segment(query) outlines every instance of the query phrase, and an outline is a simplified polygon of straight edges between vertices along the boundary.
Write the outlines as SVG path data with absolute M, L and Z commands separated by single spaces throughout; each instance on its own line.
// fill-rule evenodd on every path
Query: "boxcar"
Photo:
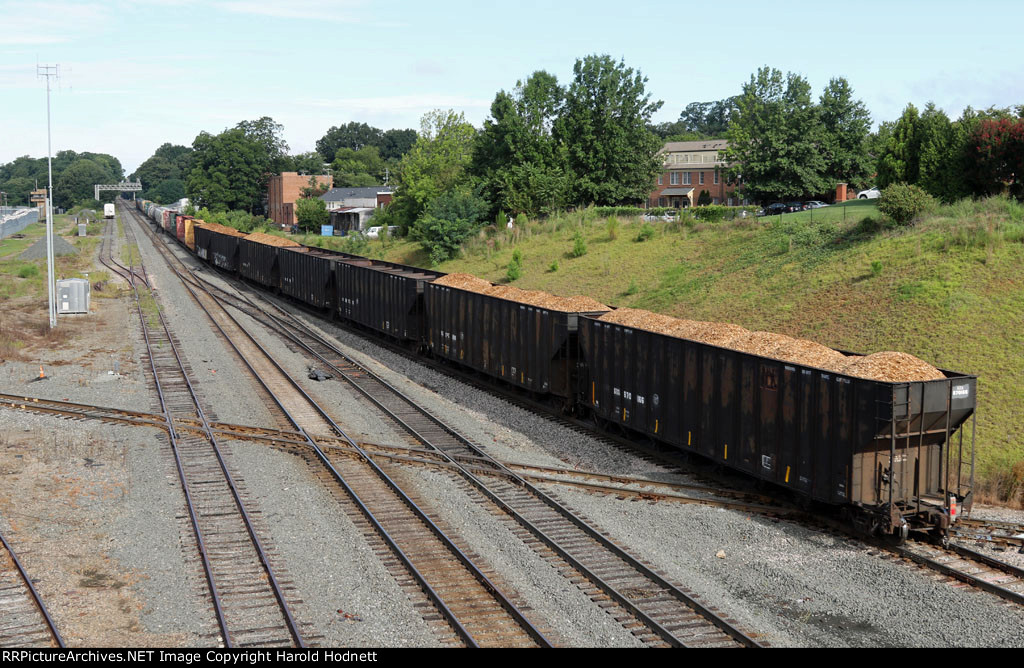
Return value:
M 352 256 L 346 259 L 340 258 L 334 261 L 334 278 L 336 286 L 338 315 L 403 342 L 422 342 L 425 325 L 424 295 L 426 286 L 444 273 L 393 263 Z
M 577 353 L 576 337 L 581 313 L 556 311 L 448 286 L 430 284 L 426 286 L 425 296 L 428 324 L 428 347 L 434 354 L 540 395 L 552 395 L 561 399 L 567 404 L 575 398 L 574 382 Z
M 908 520 L 917 528 L 948 525 L 949 518 L 944 509 L 952 492 L 961 502 L 967 494 L 951 458 L 952 436 L 975 411 L 976 377 L 945 371 L 946 379 L 924 382 L 892 383 L 861 379 L 602 321 L 583 316 L 579 336 L 581 367 L 579 401 L 604 425 L 616 425 L 686 451 L 690 451 L 826 504 L 851 505 L 864 512 L 858 521 L 873 523 L 868 528 L 890 533 L 906 532 Z

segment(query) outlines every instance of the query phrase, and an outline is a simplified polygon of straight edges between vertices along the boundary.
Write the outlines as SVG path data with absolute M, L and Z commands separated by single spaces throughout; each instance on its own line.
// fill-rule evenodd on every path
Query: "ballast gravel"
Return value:
M 702 601 L 737 619 L 743 629 L 774 646 L 1024 646 L 1024 613 L 983 592 L 954 587 L 913 566 L 889 559 L 859 542 L 791 524 L 703 506 L 641 503 L 560 490 L 558 494 L 634 553 L 661 568 L 702 597 Z M 367 339 L 290 309 L 313 327 L 325 331 L 344 349 L 404 392 L 425 404 L 444 420 L 496 456 L 517 461 L 541 463 L 559 462 L 593 470 L 673 479 L 666 468 L 603 443 L 389 351 Z

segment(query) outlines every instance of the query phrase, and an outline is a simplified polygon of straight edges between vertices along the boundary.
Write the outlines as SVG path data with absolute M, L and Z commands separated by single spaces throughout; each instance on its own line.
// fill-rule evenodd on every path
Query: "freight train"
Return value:
M 231 229 L 208 225 L 166 207 L 139 200 L 138 210 L 206 263 L 274 293 L 284 295 L 329 318 L 345 322 L 486 379 L 498 386 L 587 420 L 605 432 L 639 438 L 695 455 L 788 491 L 800 501 L 838 511 L 863 532 L 902 540 L 914 529 L 942 536 L 961 512 L 970 509 L 973 474 L 974 422 L 966 449 L 963 434 L 976 409 L 977 377 L 943 370 L 941 380 L 893 383 L 860 378 L 600 320 L 600 311 L 565 311 L 526 304 L 435 282 L 443 273 L 318 248 L 270 245 Z

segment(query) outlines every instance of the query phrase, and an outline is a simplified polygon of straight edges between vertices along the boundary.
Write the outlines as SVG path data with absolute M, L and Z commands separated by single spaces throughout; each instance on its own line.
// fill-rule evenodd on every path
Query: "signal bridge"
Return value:
M 98 200 L 100 191 L 136 192 L 141 192 L 142 188 L 140 180 L 135 182 L 123 182 L 116 184 L 98 184 L 94 186 L 94 199 Z

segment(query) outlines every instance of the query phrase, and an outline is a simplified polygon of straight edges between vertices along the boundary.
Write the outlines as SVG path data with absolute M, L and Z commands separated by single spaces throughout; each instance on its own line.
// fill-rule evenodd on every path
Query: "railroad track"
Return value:
M 502 465 L 430 413 L 280 309 L 280 318 L 248 301 L 244 311 L 308 352 L 349 383 L 410 438 L 409 443 L 438 453 L 470 484 L 529 533 L 534 544 L 539 540 L 577 574 L 574 580 L 599 603 L 608 603 L 608 609 L 621 624 L 647 643 L 658 645 L 683 646 L 758 646 L 757 642 L 735 627 L 734 623 L 701 604 L 695 597 L 631 555 L 569 509 L 560 504 L 517 473 Z M 474 471 L 462 463 L 468 456 L 476 459 Z
M 903 546 L 888 548 L 893 554 L 939 573 L 945 576 L 991 593 L 1019 605 L 1024 605 L 1024 569 L 1003 562 L 961 545 L 952 543 L 945 547 L 924 542 L 912 541 Z
M 116 220 L 111 218 L 106 225 L 102 238 L 99 256 L 100 262 L 130 285 L 135 281 L 140 281 L 149 287 L 148 279 L 143 271 L 135 267 L 131 260 L 127 267 L 113 256 L 113 250 L 115 243 Z M 130 258 L 134 259 L 134 254 L 130 253 Z
M 284 586 L 277 578 L 268 555 L 223 456 L 219 440 L 210 427 L 208 419 L 191 381 L 191 373 L 155 299 L 139 285 L 132 272 L 130 281 L 145 341 L 151 378 L 166 423 L 177 472 L 185 496 L 188 513 L 223 643 L 228 647 L 306 646 L 306 641 L 291 611 L 292 602 L 286 600 Z M 175 418 L 199 421 L 202 425 L 201 434 L 175 428 Z M 131 245 L 135 245 L 130 227 L 126 223 L 125 231 Z
M 969 518 L 959 518 L 955 526 L 951 528 L 951 533 L 956 537 L 964 541 L 977 541 L 1007 548 L 1012 547 L 1019 548 L 1024 554 L 1024 524 Z
M 31 580 L 5 537 L 0 533 L 0 647 L 9 648 L 22 648 L 65 647 L 64 642 Z
M 237 320 L 209 293 L 186 281 L 187 269 L 154 237 L 154 244 L 181 279 L 192 296 L 312 450 L 331 476 L 404 566 L 407 574 L 418 581 L 434 609 L 447 620 L 452 632 L 467 646 L 493 646 L 508 647 L 551 646 L 551 642 L 512 601 L 418 506 L 381 468 L 370 454 L 360 448 L 272 358 Z M 326 454 L 312 438 L 326 436 L 340 436 L 354 452 L 338 456 Z M 148 226 L 142 228 L 153 235 Z

